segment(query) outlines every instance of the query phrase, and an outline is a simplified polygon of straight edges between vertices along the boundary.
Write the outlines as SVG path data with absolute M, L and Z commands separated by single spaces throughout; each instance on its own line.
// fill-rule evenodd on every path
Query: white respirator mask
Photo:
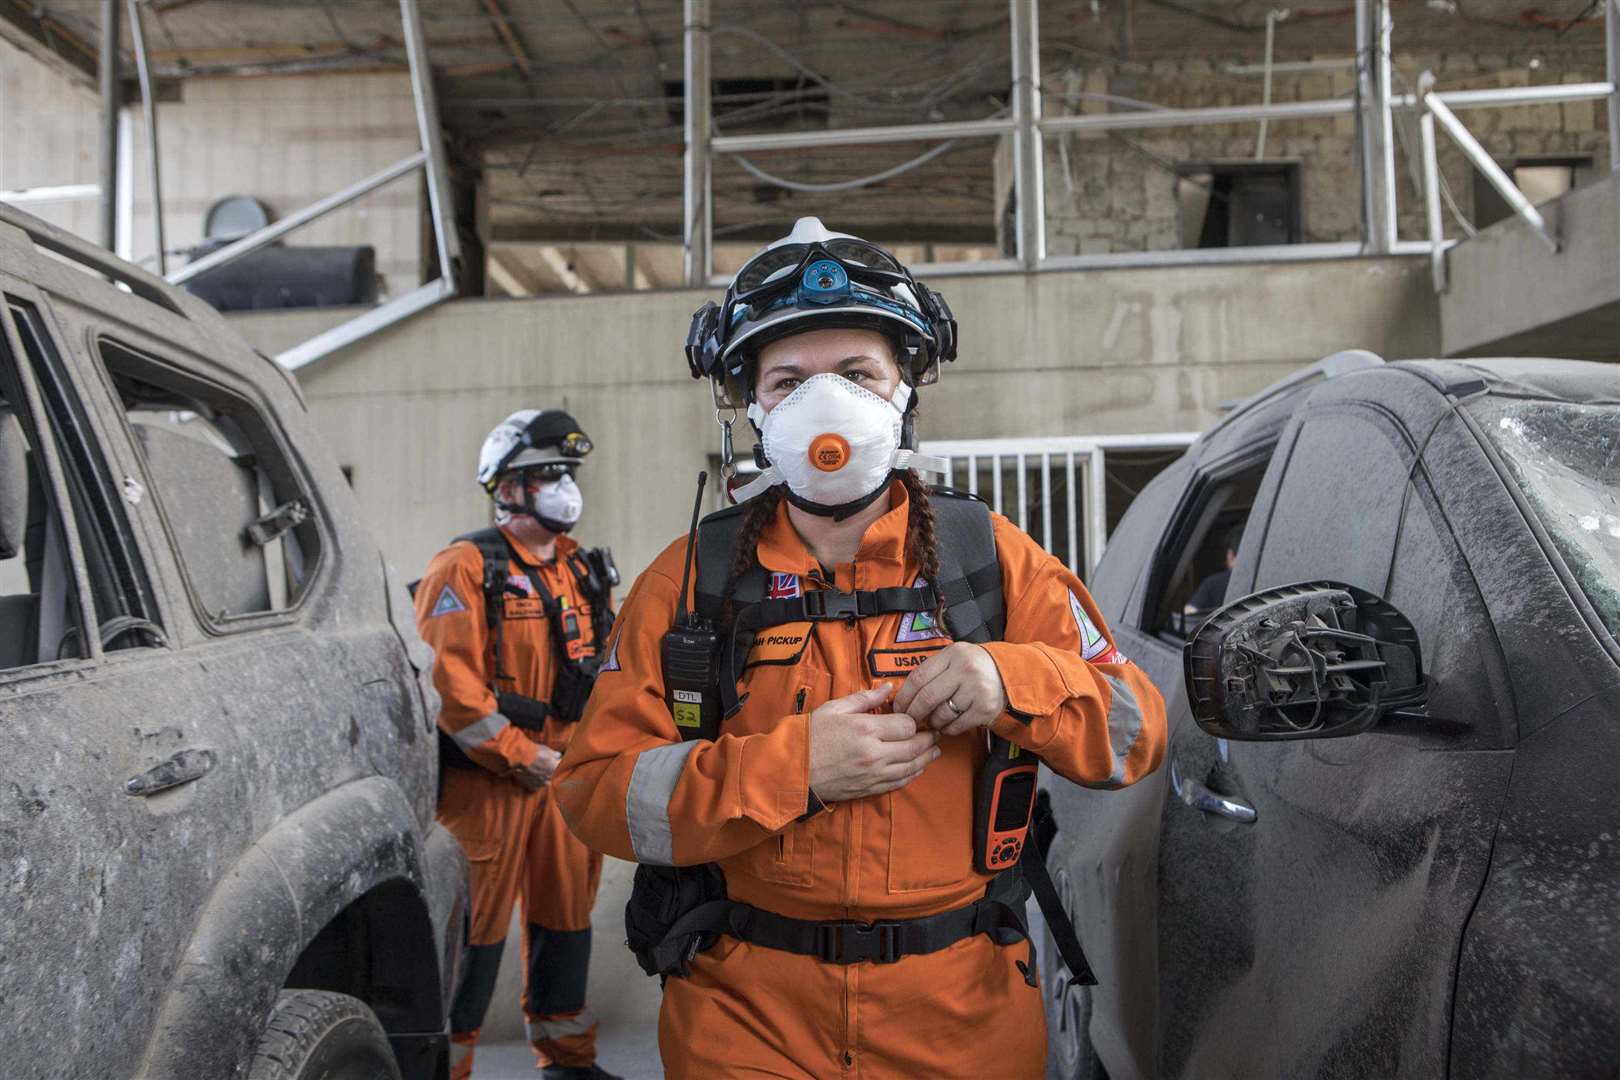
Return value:
M 572 476 L 566 474 L 557 480 L 542 487 L 533 498 L 534 516 L 548 530 L 558 533 L 567 533 L 579 522 L 583 509 L 583 497 Z
M 944 473 L 945 461 L 901 448 L 906 409 L 912 394 L 910 386 L 901 382 L 890 401 L 838 374 L 820 373 L 807 379 L 767 413 L 757 401 L 748 405 L 748 417 L 761 432 L 762 447 L 769 464 L 760 475 L 735 493 L 740 503 L 778 484 L 786 484 L 790 502 L 809 512 L 842 520 L 871 504 L 884 491 L 893 472 L 907 468 Z

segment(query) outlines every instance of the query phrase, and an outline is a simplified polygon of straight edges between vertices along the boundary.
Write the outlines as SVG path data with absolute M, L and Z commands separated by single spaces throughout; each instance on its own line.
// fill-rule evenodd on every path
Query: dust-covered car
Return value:
M 9 1080 L 28 1078 L 442 1077 L 447 1063 L 446 1017 L 466 917 L 466 864 L 456 842 L 434 822 L 437 700 L 405 590 L 393 579 L 287 373 L 254 351 L 205 303 L 44 223 L 0 205 L 0 898 L 0 1069 Z
M 1620 1071 L 1620 401 L 1620 366 L 1548 360 L 1383 362 L 1367 353 L 1340 354 L 1243 402 L 1143 490 L 1110 539 L 1091 588 L 1123 650 L 1164 689 L 1171 732 L 1165 768 L 1132 789 L 1103 793 L 1048 783 L 1060 829 L 1050 861 L 1101 982 L 1096 988 L 1048 984 L 1053 1077 L 1607 1077 Z M 1201 582 L 1226 571 L 1225 602 L 1214 614 L 1187 609 Z M 1241 534 L 1234 566 L 1224 569 L 1225 538 Z

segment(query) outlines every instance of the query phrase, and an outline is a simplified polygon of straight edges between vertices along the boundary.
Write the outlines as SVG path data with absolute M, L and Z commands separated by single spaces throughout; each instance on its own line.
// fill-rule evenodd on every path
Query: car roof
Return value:
M 1544 399 L 1591 404 L 1620 402 L 1620 364 L 1547 358 L 1514 358 L 1402 361 L 1388 366 L 1412 370 L 1426 377 L 1437 376 L 1446 389 L 1455 396 L 1482 391 L 1504 396 Z

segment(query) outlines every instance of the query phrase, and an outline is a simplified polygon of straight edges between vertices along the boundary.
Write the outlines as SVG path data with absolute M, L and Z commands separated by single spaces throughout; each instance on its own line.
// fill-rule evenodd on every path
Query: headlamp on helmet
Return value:
M 593 444 L 571 415 L 561 409 L 523 410 L 510 416 L 489 433 L 481 449 L 477 479 L 486 492 L 493 493 L 501 477 L 508 472 L 541 469 L 555 471 L 554 480 L 572 472 L 593 449 Z

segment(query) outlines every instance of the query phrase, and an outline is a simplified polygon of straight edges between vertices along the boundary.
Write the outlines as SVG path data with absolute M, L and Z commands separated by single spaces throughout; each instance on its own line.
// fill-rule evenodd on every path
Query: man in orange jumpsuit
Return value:
M 690 736 L 702 719 L 700 696 L 668 686 L 665 635 L 678 622 L 688 637 L 702 628 L 684 618 L 685 541 L 673 543 L 636 582 L 622 609 L 593 698 L 553 782 L 570 827 L 594 848 L 651 866 L 719 865 L 727 925 L 692 945 L 668 969 L 660 1021 L 660 1050 L 669 1077 L 1042 1078 L 1046 1026 L 1028 945 L 1007 937 L 992 898 L 1003 877 L 976 870 L 974 786 L 988 762 L 991 735 L 1076 783 L 1118 788 L 1157 768 L 1167 740 L 1160 693 L 1116 648 L 1083 584 L 1007 519 L 977 510 L 993 530 L 995 574 L 976 576 L 980 592 L 1000 591 L 998 632 L 954 641 L 949 630 L 972 625 L 946 582 L 946 499 L 916 479 L 909 420 L 913 386 L 929 383 L 955 348 L 950 310 L 883 251 L 806 219 L 741 270 L 720 309 L 700 309 L 687 345 L 695 374 L 712 376 L 758 428 L 767 469 L 725 516 L 736 526 L 720 616 L 722 644 L 747 613 L 761 628 L 721 670 L 722 717 L 712 738 Z M 761 601 L 737 593 L 744 581 L 764 582 Z
M 496 527 L 463 537 L 435 556 L 415 593 L 420 634 L 436 651 L 434 679 L 444 703 L 439 717 L 442 785 L 438 818 L 459 839 L 469 860 L 472 894 L 469 946 L 452 1012 L 452 1078 L 470 1077 L 478 1034 L 492 995 L 513 902 L 521 893 L 525 927 L 524 1011 L 528 1036 L 549 1080 L 613 1080 L 595 1064 L 596 1023 L 584 1007 L 591 939 L 590 920 L 603 860 L 569 833 L 547 783 L 575 728 L 597 667 L 596 638 L 611 622 L 612 561 L 601 549 L 585 552 L 568 533 L 580 517 L 584 503 L 572 476 L 591 444 L 572 417 L 558 409 L 515 413 L 493 431 L 483 445 L 477 479 L 494 500 Z

